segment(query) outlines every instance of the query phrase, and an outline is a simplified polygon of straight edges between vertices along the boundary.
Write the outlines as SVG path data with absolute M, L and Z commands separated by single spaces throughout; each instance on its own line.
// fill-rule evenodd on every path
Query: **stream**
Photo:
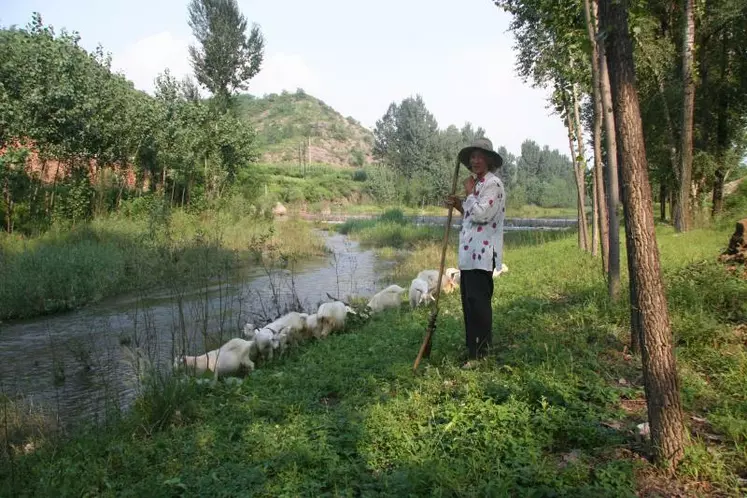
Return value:
M 343 235 L 320 231 L 331 254 L 302 261 L 295 268 L 269 269 L 254 265 L 236 272 L 232 281 L 208 284 L 199 289 L 177 290 L 161 290 L 144 295 L 126 295 L 102 301 L 71 312 L 4 323 L 0 323 L 0 392 L 12 398 L 21 394 L 28 401 L 56 415 L 62 425 L 72 425 L 82 420 L 102 422 L 108 411 L 126 409 L 139 393 L 133 350 L 159 367 L 170 367 L 175 354 L 201 354 L 206 351 L 205 337 L 212 336 L 208 343 L 209 350 L 232 337 L 241 337 L 241 327 L 248 321 L 262 324 L 262 317 L 274 318 L 294 304 L 307 312 L 315 312 L 319 303 L 330 300 L 327 295 L 368 297 L 391 283 L 392 262 L 382 260 Z

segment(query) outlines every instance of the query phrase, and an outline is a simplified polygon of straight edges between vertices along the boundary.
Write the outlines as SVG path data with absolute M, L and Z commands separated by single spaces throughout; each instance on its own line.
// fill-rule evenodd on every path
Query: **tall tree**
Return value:
M 607 207 L 609 222 L 609 269 L 607 278 L 608 282 L 608 293 L 612 301 L 616 301 L 619 297 L 620 289 L 620 242 L 619 238 L 620 228 L 618 214 L 619 200 L 617 140 L 616 136 L 615 121 L 605 43 L 598 43 L 598 48 L 600 80 L 600 91 L 602 100 L 604 129 L 606 141 L 607 159 L 606 191 L 607 197 Z M 592 11 L 596 24 L 597 34 L 599 31 L 598 0 L 592 0 Z
M 573 105 L 568 91 L 557 84 L 555 101 L 560 104 L 560 111 L 565 117 L 565 123 L 568 133 L 569 150 L 573 165 L 576 190 L 576 198 L 577 214 L 578 232 L 577 236 L 579 248 L 587 251 L 589 246 L 588 241 L 587 223 L 585 209 L 585 195 L 584 172 L 582 171 L 580 151 L 576 149 L 576 140 L 580 134 L 576 126 L 574 116 Z
M 395 103 L 390 104 L 386 114 L 377 122 L 374 132 L 374 155 L 406 178 L 411 179 L 419 172 L 429 169 L 437 160 L 438 148 L 437 150 L 438 125 L 434 117 L 428 110 L 421 96 L 417 95 L 403 100 L 399 105 Z
M 602 146 L 602 122 L 603 108 L 601 92 L 601 83 L 599 62 L 599 53 L 597 37 L 596 8 L 593 14 L 590 0 L 584 0 L 584 13 L 591 49 L 592 87 L 593 113 L 594 183 L 593 190 L 596 222 L 598 226 L 599 238 L 601 242 L 601 247 L 603 271 L 607 274 L 609 270 L 609 222 L 606 203 L 606 198 L 603 179 Z M 596 249 L 596 241 L 593 248 Z
M 581 2 L 574 0 L 560 0 L 551 2 L 544 0 L 493 0 L 496 5 L 514 15 L 510 27 L 516 36 L 517 62 L 517 71 L 524 80 L 531 79 L 536 86 L 544 86 L 550 81 L 563 80 L 579 84 L 584 88 L 592 88 L 588 83 L 590 66 L 572 63 L 587 59 L 588 34 Z M 606 57 L 602 48 L 599 55 L 600 74 L 602 81 L 602 86 L 605 135 L 607 142 L 607 165 L 609 174 L 605 175 L 609 226 L 609 257 L 608 290 L 612 301 L 619 297 L 620 275 L 619 225 L 617 214 L 619 203 L 616 151 L 612 104 L 606 65 Z
M 744 53 L 744 48 L 747 44 L 747 25 L 743 22 L 747 12 L 747 3 L 741 0 L 707 0 L 700 11 L 700 21 L 696 34 L 699 81 L 696 99 L 696 148 L 706 151 L 716 165 L 708 181 L 713 183 L 712 204 L 712 214 L 717 215 L 721 211 L 723 199 L 723 187 L 730 172 L 736 169 L 744 156 L 745 132 L 747 125 L 747 58 Z
M 668 309 L 662 278 L 655 229 L 650 185 L 647 176 L 647 163 L 639 103 L 636 86 L 632 43 L 629 33 L 627 0 L 601 0 L 600 5 L 601 25 L 607 36 L 606 40 L 612 92 L 615 105 L 615 125 L 619 140 L 623 182 L 623 201 L 626 211 L 626 233 L 630 234 L 631 279 L 635 276 L 636 290 L 632 305 L 640 314 L 642 331 L 641 338 L 644 382 L 655 460 L 672 470 L 684 454 L 685 443 L 683 417 Z
M 691 215 L 690 193 L 692 178 L 693 143 L 693 121 L 695 97 L 695 86 L 693 62 L 694 57 L 695 31 L 694 9 L 693 0 L 684 0 L 684 11 L 682 57 L 682 79 L 684 87 L 682 123 L 681 151 L 680 158 L 678 200 L 673 216 L 675 229 L 680 232 L 687 231 L 689 228 Z
M 583 130 L 581 126 L 580 113 L 580 105 L 578 95 L 577 86 L 575 82 L 571 86 L 575 137 L 578 148 L 578 153 L 574 162 L 576 166 L 575 172 L 577 177 L 577 183 L 579 191 L 579 195 L 580 209 L 579 214 L 580 228 L 583 233 L 583 249 L 588 252 L 591 248 L 591 244 L 588 233 L 588 224 L 586 214 L 586 203 L 585 174 L 587 169 L 584 143 L 583 138 Z
M 190 58 L 197 81 L 211 92 L 217 100 L 220 107 L 224 109 L 228 107 L 231 95 L 238 89 L 244 90 L 248 89 L 248 81 L 259 72 L 263 61 L 264 39 L 259 27 L 254 24 L 248 37 L 246 36 L 247 20 L 240 11 L 236 0 L 191 0 L 188 8 L 189 16 L 189 24 L 198 43 L 189 47 Z

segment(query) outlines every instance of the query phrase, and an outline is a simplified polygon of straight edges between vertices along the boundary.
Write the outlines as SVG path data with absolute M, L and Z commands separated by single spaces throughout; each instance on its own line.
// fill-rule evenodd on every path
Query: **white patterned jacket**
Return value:
M 506 197 L 502 182 L 494 173 L 488 172 L 484 177 L 476 182 L 473 192 L 462 203 L 464 213 L 460 234 L 459 254 L 458 261 L 460 270 L 480 269 L 492 272 L 493 268 L 501 268 L 503 253 L 503 237 Z

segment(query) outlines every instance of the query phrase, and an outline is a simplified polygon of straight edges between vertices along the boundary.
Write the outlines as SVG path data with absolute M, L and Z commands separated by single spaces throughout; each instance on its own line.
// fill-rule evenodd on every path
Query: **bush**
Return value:
M 367 180 L 368 176 L 365 170 L 356 170 L 353 175 L 353 181 L 361 182 L 365 182 Z
M 360 148 L 356 148 L 351 151 L 351 164 L 357 167 L 363 167 L 365 163 L 365 154 Z

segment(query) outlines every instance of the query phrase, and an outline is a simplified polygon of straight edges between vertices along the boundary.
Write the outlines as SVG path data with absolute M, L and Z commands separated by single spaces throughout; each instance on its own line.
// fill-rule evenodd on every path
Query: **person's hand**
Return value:
M 445 205 L 446 203 L 446 207 L 452 207 L 461 213 L 463 213 L 462 201 L 461 200 L 458 196 L 453 195 L 449 195 L 446 200 Z
M 475 181 L 474 177 L 470 175 L 464 182 L 464 186 L 466 195 L 468 196 L 473 193 L 475 185 Z

